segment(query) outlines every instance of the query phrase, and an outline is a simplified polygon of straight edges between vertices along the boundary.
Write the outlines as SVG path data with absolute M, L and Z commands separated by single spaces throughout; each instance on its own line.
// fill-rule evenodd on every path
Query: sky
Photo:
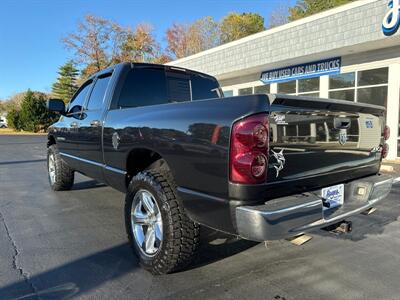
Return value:
M 230 12 L 254 12 L 263 16 L 267 23 L 269 16 L 273 10 L 284 2 L 293 5 L 296 0 L 151 0 L 55 0 L 0 0 L 0 99 L 5 99 L 16 93 L 30 89 L 46 92 L 50 92 L 52 83 L 56 80 L 58 68 L 73 57 L 71 52 L 64 47 L 62 40 L 67 34 L 76 31 L 77 23 L 87 14 L 94 14 L 115 21 L 121 25 L 134 27 L 139 23 L 149 23 L 153 25 L 158 41 L 165 45 L 165 33 L 167 29 L 173 22 L 188 23 L 205 16 L 211 16 L 218 20 Z

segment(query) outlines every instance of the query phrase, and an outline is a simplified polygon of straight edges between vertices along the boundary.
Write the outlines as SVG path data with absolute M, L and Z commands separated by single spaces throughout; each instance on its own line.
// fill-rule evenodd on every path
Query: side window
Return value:
M 120 93 L 118 102 L 118 106 L 122 108 L 131 107 L 136 107 L 145 106 L 168 103 L 167 90 L 165 72 L 163 68 L 147 67 L 136 67 L 131 70 L 127 74 Z
M 106 74 L 96 80 L 94 87 L 91 93 L 87 107 L 88 110 L 97 110 L 102 108 L 103 107 L 103 103 L 106 90 L 111 77 L 111 74 Z
M 214 79 L 210 77 L 202 76 L 197 74 L 193 74 L 191 77 L 192 95 L 193 100 L 198 100 L 214 98 L 219 98 L 218 89 L 219 91 L 219 83 Z
M 86 82 L 74 96 L 69 105 L 68 114 L 74 114 L 78 113 L 82 111 L 82 106 L 83 106 L 88 93 L 89 92 L 92 85 L 92 80 Z

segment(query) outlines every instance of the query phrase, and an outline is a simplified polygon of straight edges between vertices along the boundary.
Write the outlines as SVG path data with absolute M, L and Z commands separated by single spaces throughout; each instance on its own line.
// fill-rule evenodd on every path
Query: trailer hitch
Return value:
M 352 231 L 352 222 L 350 221 L 340 221 L 342 222 L 335 223 L 321 229 L 334 233 L 335 234 L 339 234 L 348 233 Z

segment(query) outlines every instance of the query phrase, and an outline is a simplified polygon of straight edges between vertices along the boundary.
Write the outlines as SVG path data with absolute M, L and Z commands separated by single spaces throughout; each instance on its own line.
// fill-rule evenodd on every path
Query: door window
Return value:
M 107 87 L 111 77 L 111 74 L 106 74 L 96 80 L 94 87 L 91 93 L 87 107 L 88 110 L 97 110 L 102 109 L 104 100 L 105 98 L 105 93 L 107 89 Z
M 69 115 L 80 113 L 81 111 L 87 96 L 91 88 L 92 84 L 92 80 L 89 80 L 83 85 L 82 86 L 74 96 L 69 105 L 68 114 Z

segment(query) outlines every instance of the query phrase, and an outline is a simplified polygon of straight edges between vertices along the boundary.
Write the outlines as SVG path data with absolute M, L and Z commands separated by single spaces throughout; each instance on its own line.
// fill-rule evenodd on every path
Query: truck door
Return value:
M 76 168 L 80 165 L 79 161 L 77 158 L 79 155 L 79 145 L 80 141 L 79 134 L 79 127 L 81 123 L 83 116 L 83 111 L 82 113 L 83 106 L 92 87 L 93 80 L 87 80 L 75 94 L 69 104 L 67 110 L 66 116 L 62 116 L 60 120 L 60 127 L 59 131 L 57 135 L 57 144 L 60 152 L 64 160 L 66 160 L 71 167 Z
M 102 125 L 103 115 L 106 109 L 104 104 L 107 90 L 111 77 L 111 73 L 101 75 L 95 80 L 93 88 L 83 112 L 83 118 L 80 125 L 79 132 L 80 139 L 79 148 L 79 156 L 82 161 L 82 164 L 79 169 L 85 174 L 91 177 L 102 180 L 103 168 L 104 164 L 103 160 L 102 143 Z

